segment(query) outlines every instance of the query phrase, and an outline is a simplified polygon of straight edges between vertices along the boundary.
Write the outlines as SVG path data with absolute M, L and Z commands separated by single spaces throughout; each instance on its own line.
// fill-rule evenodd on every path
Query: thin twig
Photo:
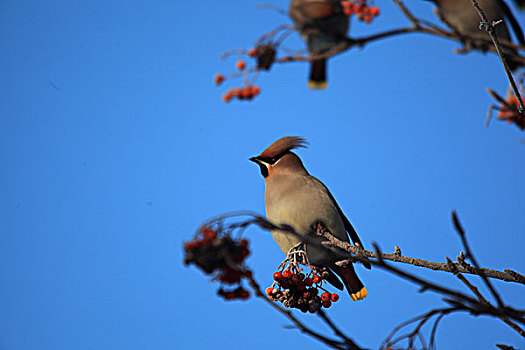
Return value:
M 478 288 L 471 284 L 455 267 L 452 261 L 446 256 L 447 264 L 450 268 L 452 273 L 454 274 L 477 296 L 479 301 L 485 304 L 490 304 L 479 291 Z M 517 332 L 523 337 L 525 337 L 525 331 L 515 323 L 511 321 L 507 318 L 503 316 L 499 316 L 500 320 L 501 320 L 508 325 Z
M 318 316 L 320 316 L 327 325 L 333 330 L 336 335 L 342 339 L 345 343 L 350 344 L 351 344 L 351 346 L 357 347 L 357 345 L 340 330 L 326 314 L 321 308 L 317 312 Z
M 453 210 L 452 215 L 453 222 L 456 230 L 461 239 L 463 245 L 466 251 L 468 257 L 472 262 L 477 269 L 479 269 L 479 265 L 473 254 L 467 241 L 465 232 L 460 222 L 456 212 Z M 485 274 L 483 273 L 479 274 L 491 292 L 497 303 L 499 307 L 505 307 L 500 297 Z
M 446 256 L 447 265 L 450 269 L 450 273 L 451 272 L 467 286 L 479 300 L 481 302 L 487 304 L 489 303 L 483 296 L 479 291 L 478 288 L 471 284 L 457 269 L 452 261 L 447 257 Z
M 400 0 L 392 0 L 399 8 L 404 15 L 411 21 L 415 28 L 419 28 L 420 27 L 420 23 L 419 21 L 408 9 Z
M 525 105 L 521 95 L 506 61 L 506 59 L 502 49 L 499 43 L 495 28 L 495 26 L 501 22 L 496 22 L 490 23 L 486 15 L 483 10 L 479 5 L 476 0 L 471 0 L 473 6 L 478 13 L 481 19 L 480 26 L 481 30 L 482 26 L 489 35 L 493 42 L 498 54 L 501 61 L 504 67 L 505 72 L 515 95 L 519 102 L 520 106 L 520 113 L 525 113 Z
M 256 5 L 255 9 L 265 9 L 273 11 L 278 13 L 284 16 L 288 16 L 288 12 L 285 10 L 279 7 L 269 3 L 265 3 L 257 5 Z
M 439 319 L 440 318 L 456 310 L 456 308 L 452 307 L 444 308 L 434 309 L 413 318 L 405 321 L 401 323 L 392 330 L 390 334 L 386 337 L 382 344 L 380 348 L 382 349 L 393 345 L 405 339 L 413 337 L 418 333 L 413 331 L 409 333 L 403 334 L 395 338 L 393 338 L 401 329 L 411 324 L 418 322 L 417 330 L 418 328 L 418 332 L 424 323 L 425 323 L 431 318 L 436 315 L 439 315 Z M 408 348 L 410 348 L 410 344 Z M 439 322 L 439 320 L 436 321 Z

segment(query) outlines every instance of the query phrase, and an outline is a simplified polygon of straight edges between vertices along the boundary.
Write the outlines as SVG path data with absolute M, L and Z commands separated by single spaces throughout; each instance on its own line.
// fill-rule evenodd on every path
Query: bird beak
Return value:
M 258 157 L 253 157 L 249 158 L 249 160 L 257 164 L 260 164 L 260 159 L 259 161 Z

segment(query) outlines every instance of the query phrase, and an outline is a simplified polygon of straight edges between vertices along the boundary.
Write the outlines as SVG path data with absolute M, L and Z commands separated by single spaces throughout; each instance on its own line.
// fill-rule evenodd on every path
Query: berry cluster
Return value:
M 244 300 L 248 299 L 250 295 L 249 291 L 248 291 L 241 286 L 238 286 L 237 288 L 233 290 L 227 291 L 222 288 L 218 290 L 217 294 L 222 297 L 226 300 L 232 300 L 239 299 Z
M 232 88 L 226 93 L 222 96 L 222 100 L 226 103 L 230 102 L 233 98 L 236 98 L 240 100 L 250 100 L 252 99 L 260 93 L 260 88 L 256 86 L 250 85 L 245 87 L 239 88 Z
M 506 120 L 510 124 L 515 123 L 521 130 L 525 130 L 525 114 L 519 112 L 518 106 L 520 105 L 517 97 L 512 94 L 508 94 L 505 101 L 506 103 L 502 106 L 500 111 L 498 112 L 497 117 L 500 120 Z
M 272 43 L 260 43 L 254 48 L 247 50 L 238 50 L 227 53 L 223 56 L 236 55 L 238 58 L 235 64 L 235 66 L 238 72 L 234 73 L 227 77 L 222 74 L 216 74 L 214 77 L 214 81 L 215 85 L 220 85 L 229 79 L 235 78 L 240 76 L 244 76 L 244 87 L 232 88 L 225 93 L 222 97 L 223 102 L 228 103 L 233 99 L 244 100 L 251 100 L 255 97 L 260 94 L 260 87 L 253 85 L 254 82 L 257 76 L 254 74 L 251 79 L 247 79 L 251 74 L 263 70 L 269 70 L 275 61 L 276 52 L 276 46 Z M 247 56 L 252 59 L 255 59 L 255 67 L 249 68 L 246 62 L 242 57 L 246 57 Z
M 322 307 L 328 308 L 340 298 L 337 294 L 326 291 L 322 286 L 324 280 L 322 275 L 316 268 L 312 267 L 310 272 L 306 276 L 296 264 L 284 264 L 273 275 L 274 283 L 265 290 L 270 300 L 281 302 L 285 308 L 295 308 L 305 312 L 315 313 Z M 325 291 L 319 296 L 319 289 Z
M 379 15 L 380 11 L 378 7 L 374 6 L 370 6 L 367 4 L 367 0 L 346 0 L 348 1 L 343 0 L 341 3 L 344 13 L 348 16 L 355 14 L 359 20 L 363 21 L 366 23 L 371 23 L 373 19 Z
M 197 233 L 193 240 L 184 243 L 184 250 L 185 254 L 184 261 L 185 265 L 194 264 L 201 269 L 208 275 L 214 274 L 213 280 L 218 280 L 221 284 L 230 285 L 237 285 L 237 287 L 231 290 L 224 290 L 222 286 L 217 293 L 227 300 L 240 299 L 247 299 L 250 293 L 241 286 L 242 279 L 251 276 L 251 272 L 245 269 L 242 264 L 251 251 L 248 248 L 248 241 L 244 239 L 238 240 L 234 240 L 227 234 L 218 234 L 217 231 L 209 227 L 203 227 Z
M 269 42 L 270 43 L 259 44 L 253 49 L 248 50 L 248 56 L 256 59 L 256 64 L 257 70 L 269 70 L 275 61 L 277 51 L 275 43 Z

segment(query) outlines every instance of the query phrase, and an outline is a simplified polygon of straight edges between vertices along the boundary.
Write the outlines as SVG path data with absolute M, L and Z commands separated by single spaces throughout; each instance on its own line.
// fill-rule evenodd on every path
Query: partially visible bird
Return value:
M 349 25 L 349 17 L 344 14 L 343 7 L 339 0 L 291 0 L 289 10 L 289 14 L 294 22 L 296 28 L 300 33 L 307 45 L 308 51 L 311 56 L 321 55 L 337 46 L 346 42 Z M 310 62 L 310 72 L 308 86 L 313 89 L 324 89 L 327 85 L 327 75 L 326 70 L 327 62 L 327 58 L 319 58 Z
M 515 5 L 522 9 L 525 8 L 525 0 L 514 0 Z
M 460 34 L 467 36 L 473 39 L 479 39 L 490 40 L 488 33 L 484 30 L 480 30 L 480 16 L 472 4 L 471 0 L 428 0 L 436 4 L 442 17 L 458 30 Z M 507 23 L 510 23 L 517 41 L 521 44 L 525 46 L 525 38 L 521 27 L 507 4 L 502 0 L 477 0 L 477 2 L 486 15 L 490 23 L 501 19 L 505 21 L 496 26 L 496 33 L 499 39 L 512 42 Z M 520 63 L 512 60 L 508 58 L 509 67 L 514 70 L 520 66 Z M 511 55 L 516 55 L 516 50 L 509 48 L 504 48 L 504 52 Z M 480 41 L 479 46 L 484 46 Z
M 335 262 L 346 258 L 350 255 L 342 253 L 334 248 L 321 248 L 320 243 L 323 239 L 315 234 L 316 226 L 319 222 L 333 235 L 342 241 L 349 242 L 349 234 L 355 246 L 363 246 L 356 232 L 325 185 L 307 172 L 298 156 L 290 150 L 305 146 L 306 142 L 303 138 L 288 136 L 277 140 L 258 156 L 249 159 L 258 164 L 265 181 L 265 199 L 267 219 L 272 223 L 293 228 L 300 236 L 281 230 L 275 229 L 271 231 L 273 237 L 284 253 L 288 253 L 290 249 L 306 239 L 306 251 L 311 264 L 320 268 L 326 268 L 329 273 L 328 281 L 337 288 L 344 289 L 342 284 L 333 273 L 339 276 L 353 300 L 360 300 L 367 296 L 367 290 L 359 279 L 352 264 L 342 267 L 337 266 Z M 366 261 L 365 267 L 370 268 L 370 264 Z

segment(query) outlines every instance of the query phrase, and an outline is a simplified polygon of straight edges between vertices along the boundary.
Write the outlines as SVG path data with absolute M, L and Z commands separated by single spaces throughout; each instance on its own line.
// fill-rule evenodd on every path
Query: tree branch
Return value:
M 478 13 L 481 19 L 480 26 L 481 30 L 482 26 L 489 35 L 492 40 L 501 61 L 503 65 L 504 69 L 513 91 L 520 104 L 520 113 L 525 113 L 525 105 L 514 80 L 511 72 L 500 44 L 496 33 L 495 26 L 499 24 L 503 21 L 502 19 L 497 22 L 490 23 L 487 18 L 483 10 L 479 5 L 476 0 L 471 0 L 473 6 Z
M 285 316 L 293 323 L 294 327 L 298 329 L 302 332 L 320 341 L 334 349 L 341 350 L 363 350 L 355 342 L 343 334 L 321 310 L 318 310 L 320 317 L 325 320 L 325 322 L 334 332 L 337 335 L 343 340 L 341 341 L 326 337 L 311 329 L 305 325 L 289 311 L 284 309 L 268 299 L 266 295 L 262 291 L 256 280 L 254 279 L 253 274 L 248 277 L 249 284 L 257 297 L 261 298 L 273 308 Z
M 249 212 L 222 215 L 203 224 L 211 229 L 231 235 L 235 231 L 241 232 L 251 225 L 255 225 L 265 230 L 280 230 L 300 238 L 308 245 L 312 244 L 321 248 L 334 247 L 350 254 L 350 258 L 337 262 L 338 266 L 359 261 L 366 261 L 379 268 L 387 271 L 419 286 L 421 291 L 433 291 L 445 297 L 443 301 L 449 306 L 441 308 L 434 309 L 411 320 L 406 321 L 394 329 L 383 343 L 389 345 L 395 344 L 406 339 L 410 348 L 419 340 L 424 349 L 428 347 L 422 332 L 423 326 L 436 316 L 430 335 L 429 347 L 434 346 L 438 324 L 444 316 L 457 312 L 467 312 L 473 315 L 483 315 L 496 317 L 506 324 L 523 337 L 525 337 L 525 332 L 518 324 L 525 325 L 525 311 L 504 305 L 498 293 L 492 288 L 491 293 L 498 302 L 496 306 L 492 305 L 481 293 L 478 288 L 466 279 L 461 273 L 466 273 L 481 276 L 486 284 L 491 286 L 489 277 L 523 284 L 523 276 L 511 270 L 499 271 L 484 268 L 480 268 L 467 242 L 465 232 L 454 211 L 453 216 L 454 225 L 460 236 L 467 255 L 460 253 L 456 263 L 446 257 L 446 263 L 438 263 L 402 256 L 401 250 L 396 246 L 395 253 L 391 254 L 382 253 L 378 245 L 374 243 L 374 252 L 364 250 L 360 247 L 353 246 L 338 239 L 325 229 L 322 223 L 316 223 L 312 229 L 312 235 L 318 235 L 324 238 L 322 242 L 318 243 L 300 235 L 289 225 L 275 225 L 257 214 Z M 322 310 L 318 310 L 318 315 L 337 337 L 335 339 L 320 334 L 304 325 L 289 311 L 283 309 L 268 299 L 262 292 L 259 286 L 251 274 L 247 277 L 256 296 L 262 298 L 280 312 L 292 321 L 294 327 L 335 349 L 352 350 L 361 348 L 335 325 Z M 460 291 L 449 288 L 424 279 L 386 262 L 387 260 L 453 273 L 476 296 L 474 298 Z M 415 324 L 414 329 L 410 332 L 393 339 L 394 335 L 401 329 L 410 324 Z M 232 222 L 226 221 L 239 216 L 249 216 L 243 220 Z M 464 259 L 470 258 L 474 266 L 469 265 Z

